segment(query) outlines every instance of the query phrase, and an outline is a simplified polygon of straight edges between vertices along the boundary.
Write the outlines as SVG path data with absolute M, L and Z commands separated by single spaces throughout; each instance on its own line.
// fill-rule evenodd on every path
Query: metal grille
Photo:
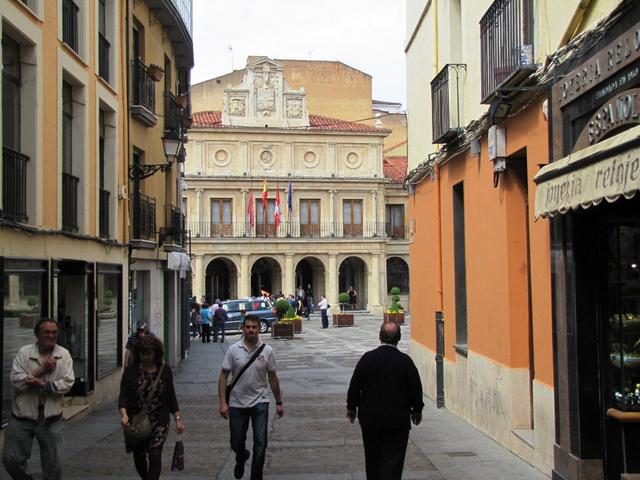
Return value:
M 3 201 L 2 217 L 17 222 L 24 222 L 28 221 L 27 212 L 26 200 L 27 194 L 27 164 L 29 157 L 3 146 L 3 165 L 2 169 Z
M 444 143 L 448 140 L 455 137 L 461 131 L 459 82 L 460 80 L 459 76 L 461 71 L 466 70 L 466 65 L 462 64 L 447 64 L 431 82 L 432 98 L 432 127 L 433 143 Z M 453 71 L 455 77 L 452 78 L 450 83 L 450 72 Z
M 108 238 L 110 233 L 109 228 L 109 215 L 110 211 L 109 206 L 110 192 L 100 188 L 99 199 L 99 233 L 100 237 L 104 238 Z
M 68 231 L 78 231 L 78 190 L 79 178 L 66 173 L 62 173 L 62 229 Z
M 148 109 L 150 112 L 155 113 L 155 83 L 149 76 L 147 66 L 139 59 L 133 61 L 133 67 L 134 73 L 133 78 L 134 82 L 133 89 L 133 101 L 134 105 L 141 105 Z
M 155 239 L 156 225 L 156 200 L 140 193 L 137 193 L 132 204 L 132 216 L 134 221 L 133 228 L 133 238 L 138 239 L 151 240 Z

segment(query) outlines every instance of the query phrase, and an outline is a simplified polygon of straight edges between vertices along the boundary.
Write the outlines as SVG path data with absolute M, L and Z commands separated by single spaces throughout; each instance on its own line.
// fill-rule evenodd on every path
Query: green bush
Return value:
M 30 307 L 34 307 L 38 305 L 39 303 L 39 302 L 38 298 L 34 296 L 31 296 L 27 298 L 27 305 Z
M 401 292 L 399 288 L 397 287 L 392 287 L 390 290 L 390 294 L 393 295 L 399 295 Z
M 276 311 L 276 317 L 277 317 L 279 321 L 291 307 L 291 306 L 286 299 L 282 298 L 277 300 L 274 306 L 274 307 Z
M 296 314 L 292 307 L 289 304 L 289 308 L 286 312 L 284 316 L 284 318 L 289 319 L 294 319 L 296 316 Z
M 105 298 L 113 298 L 113 293 L 110 289 L 106 289 L 108 290 L 105 290 L 104 295 Z
M 389 314 L 390 313 L 399 313 L 400 310 L 402 310 L 402 306 L 399 304 L 400 296 L 399 297 L 400 289 L 397 287 L 393 287 L 390 291 L 392 295 L 391 296 L 392 303 L 390 305 L 388 309 Z
M 340 304 L 345 304 L 349 303 L 349 298 L 350 300 L 348 293 L 344 292 L 340 292 L 338 298 Z

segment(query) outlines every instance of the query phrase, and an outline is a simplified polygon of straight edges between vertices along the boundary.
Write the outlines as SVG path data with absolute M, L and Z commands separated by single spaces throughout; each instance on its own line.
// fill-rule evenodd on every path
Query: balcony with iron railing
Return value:
M 338 239 L 371 238 L 397 240 L 406 239 L 407 227 L 403 225 L 392 225 L 381 222 L 366 222 L 358 224 L 351 224 L 340 222 L 301 223 L 296 221 L 284 221 L 278 227 L 273 223 L 260 223 L 252 225 L 248 222 L 187 222 L 187 228 L 191 235 L 192 239 L 213 239 L 272 238 L 293 238 L 324 239 L 331 240 Z
M 73 0 L 63 0 L 62 5 L 63 42 L 65 43 L 77 53 L 79 52 L 79 35 L 78 16 L 79 8 Z
M 466 65 L 462 64 L 447 64 L 431 82 L 432 112 L 432 134 L 433 138 L 432 143 L 445 143 L 454 138 L 463 130 L 462 125 L 460 101 L 460 90 L 461 76 L 466 70 Z
M 185 242 L 184 216 L 180 211 L 180 209 L 172 205 L 165 205 L 165 227 L 162 228 L 160 232 L 160 243 L 162 244 L 171 243 L 177 245 L 184 246 Z
M 100 237 L 105 238 L 109 238 L 110 234 L 109 216 L 110 212 L 110 207 L 109 203 L 110 197 L 110 192 L 100 188 L 99 193 L 99 233 Z
M 137 119 L 148 127 L 156 126 L 157 120 L 155 113 L 155 83 L 148 73 L 148 67 L 143 63 L 141 59 L 132 60 L 133 78 L 133 87 L 132 104 L 130 108 L 132 117 Z
M 156 227 L 156 200 L 140 193 L 135 194 L 131 203 L 131 217 L 133 218 L 132 233 L 132 239 L 139 240 L 146 240 L 155 241 Z
M 78 192 L 79 178 L 66 173 L 62 173 L 62 230 L 73 232 L 78 232 Z
M 171 130 L 179 133 L 182 125 L 182 110 L 176 103 L 176 97 L 171 91 L 164 91 L 164 130 Z
M 110 67 L 109 63 L 110 59 L 110 43 L 101 32 L 99 35 L 99 76 L 107 82 L 111 81 L 110 80 Z
M 518 85 L 536 69 L 534 63 L 532 35 L 533 31 L 532 12 L 532 0 L 495 0 L 480 21 L 481 39 L 481 91 L 482 103 L 489 104 L 500 90 L 506 91 Z
M 27 170 L 29 157 L 6 147 L 3 147 L 2 185 L 3 189 L 2 199 L 3 199 L 2 209 L 0 212 L 0 216 L 5 219 L 16 222 L 24 222 L 28 221 L 27 210 Z

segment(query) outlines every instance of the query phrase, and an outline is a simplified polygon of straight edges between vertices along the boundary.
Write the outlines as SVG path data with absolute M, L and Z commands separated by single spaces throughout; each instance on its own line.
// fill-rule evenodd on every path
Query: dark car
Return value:
M 260 298 L 254 299 L 246 299 L 228 300 L 223 302 L 222 306 L 227 312 L 228 316 L 228 320 L 225 325 L 225 331 L 236 330 L 240 330 L 242 321 L 240 311 L 244 309 L 247 315 L 251 314 L 260 318 L 260 332 L 264 333 L 270 330 L 272 324 L 276 321 L 276 317 L 272 310 L 273 307 L 270 301 Z

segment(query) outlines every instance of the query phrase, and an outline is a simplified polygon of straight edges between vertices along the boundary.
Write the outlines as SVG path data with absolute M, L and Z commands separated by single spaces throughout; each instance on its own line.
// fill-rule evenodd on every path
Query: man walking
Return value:
M 217 309 L 213 312 L 213 325 L 214 329 L 213 336 L 214 337 L 213 341 L 217 343 L 218 336 L 221 332 L 221 342 L 224 343 L 225 335 L 226 322 L 228 321 L 228 315 L 226 309 L 222 305 L 222 304 L 219 300 Z
M 74 382 L 73 362 L 68 351 L 57 344 L 58 326 L 52 319 L 41 319 L 34 327 L 36 342 L 21 348 L 14 360 L 10 376 L 12 387 L 12 413 L 5 435 L 3 458 L 4 467 L 14 480 L 28 480 L 34 477 L 27 471 L 27 462 L 30 457 L 34 435 L 38 441 L 40 447 L 42 471 L 44 480 L 58 480 L 62 479 L 63 411 L 62 401 L 64 394 L 70 390 Z
M 218 384 L 219 412 L 223 418 L 229 418 L 231 447 L 235 454 L 236 462 L 233 475 L 237 479 L 243 478 L 246 460 L 251 456 L 245 445 L 248 426 L 251 419 L 253 434 L 253 457 L 251 465 L 251 480 L 262 480 L 267 442 L 269 400 L 268 393 L 269 385 L 275 398 L 277 416 L 282 417 L 284 412 L 278 377 L 276 373 L 276 362 L 272 348 L 259 340 L 260 322 L 258 316 L 246 315 L 242 327 L 243 337 L 229 348 L 224 358 Z M 234 379 L 238 378 L 230 393 L 228 403 L 226 399 L 227 382 L 230 372 Z M 241 373 L 245 365 L 249 366 Z
M 328 328 L 328 315 L 327 311 L 329 307 L 329 305 L 325 295 L 321 295 L 321 299 L 318 305 L 319 309 L 320 309 L 321 317 L 322 328 L 324 329 Z
M 207 303 L 204 303 L 200 311 L 201 328 L 202 332 L 201 335 L 202 343 L 211 343 L 210 333 L 211 335 L 212 313 L 210 307 Z
M 350 383 L 347 399 L 347 416 L 352 424 L 358 416 L 362 432 L 364 447 L 367 480 L 401 480 L 411 421 L 417 426 L 421 422 L 423 405 L 421 381 L 416 367 L 411 358 L 396 348 L 401 336 L 400 326 L 392 321 L 381 325 L 380 336 L 381 346 L 364 354 L 357 364 Z

